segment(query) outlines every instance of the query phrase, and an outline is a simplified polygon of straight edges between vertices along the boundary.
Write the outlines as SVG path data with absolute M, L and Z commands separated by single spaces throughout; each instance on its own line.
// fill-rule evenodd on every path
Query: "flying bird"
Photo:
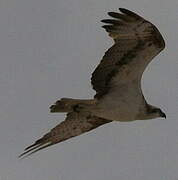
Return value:
M 113 12 L 109 12 L 108 15 L 112 18 L 102 20 L 102 22 L 106 24 L 103 27 L 114 41 L 114 43 L 112 47 L 106 51 L 100 63 L 92 74 L 91 83 L 96 94 L 93 99 L 85 99 L 83 100 L 79 99 L 63 98 L 59 100 L 53 105 L 50 108 L 52 113 L 56 113 L 60 112 L 67 113 L 66 119 L 33 144 L 27 147 L 20 157 L 28 155 L 47 147 L 66 140 L 75 136 L 77 136 L 103 125 L 115 121 L 121 121 L 123 122 L 139 120 L 146 120 L 161 117 L 166 118 L 165 113 L 159 108 L 147 103 L 141 89 L 141 78 L 144 71 L 147 66 L 155 56 L 159 54 L 165 47 L 164 39 L 158 30 L 153 24 L 142 17 L 131 11 L 123 8 L 119 8 L 121 13 Z

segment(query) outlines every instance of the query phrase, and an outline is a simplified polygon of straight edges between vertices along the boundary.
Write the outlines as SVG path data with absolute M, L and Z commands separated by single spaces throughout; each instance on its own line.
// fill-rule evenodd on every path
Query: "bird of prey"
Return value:
M 47 147 L 66 140 L 73 137 L 89 131 L 107 123 L 114 121 L 123 121 L 146 120 L 161 117 L 167 118 L 165 114 L 161 109 L 147 103 L 143 95 L 141 88 L 141 78 L 145 69 L 152 59 L 164 49 L 165 45 L 164 39 L 158 30 L 153 24 L 142 17 L 131 11 L 123 8 L 119 8 L 121 13 L 113 12 L 109 12 L 108 15 L 113 18 L 101 20 L 105 25 L 103 27 L 114 41 L 113 45 L 104 55 L 100 63 L 92 74 L 91 83 L 96 93 L 93 99 L 89 99 L 83 100 L 79 99 L 63 98 L 59 100 L 53 105 L 50 108 L 52 113 L 64 112 L 67 113 L 66 119 L 33 144 L 26 148 L 24 152 L 20 156 L 28 155 Z

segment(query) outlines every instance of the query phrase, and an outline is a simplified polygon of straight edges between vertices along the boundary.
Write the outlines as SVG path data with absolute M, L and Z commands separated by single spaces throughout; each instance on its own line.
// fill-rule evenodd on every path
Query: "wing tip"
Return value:
M 142 17 L 140 16 L 134 12 L 128 9 L 124 8 L 119 8 L 120 12 L 121 12 L 128 15 L 133 17 L 137 19 L 140 19 Z
M 119 8 L 119 9 L 121 12 L 129 9 L 123 8 Z
M 23 150 L 25 151 L 19 155 L 18 158 L 23 159 L 37 152 L 38 151 L 39 151 L 47 147 L 52 145 L 54 143 L 50 142 L 46 142 L 46 143 L 34 145 L 29 146 Z

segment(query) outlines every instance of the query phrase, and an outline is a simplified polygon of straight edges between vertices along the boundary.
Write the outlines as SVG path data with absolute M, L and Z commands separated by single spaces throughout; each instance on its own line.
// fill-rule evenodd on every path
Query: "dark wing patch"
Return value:
M 165 43 L 161 35 L 156 27 L 152 24 L 135 13 L 123 8 L 119 8 L 122 13 L 110 12 L 108 14 L 115 19 L 105 19 L 101 21 L 107 24 L 107 25 L 102 26 L 108 33 L 114 39 L 115 43 L 105 54 L 103 58 L 98 66 L 95 70 L 92 75 L 91 82 L 96 93 L 95 97 L 100 99 L 104 95 L 109 92 L 110 88 L 112 88 L 111 79 L 117 75 L 120 70 L 125 66 L 123 65 L 129 65 L 132 61 L 136 61 L 139 54 L 144 51 L 146 52 L 149 48 L 154 46 L 154 50 L 150 51 L 150 56 L 151 57 L 147 56 L 147 61 L 151 61 L 151 59 L 161 51 L 165 47 Z
M 47 147 L 66 140 L 71 138 L 82 134 L 98 127 L 104 124 L 111 122 L 112 121 L 101 118 L 90 116 L 89 116 L 84 113 L 83 114 L 75 112 L 70 112 L 72 113 L 68 113 L 66 119 L 54 128 L 48 133 L 38 140 L 33 144 L 25 148 L 25 152 L 20 155 L 19 157 L 25 157 L 30 155 L 38 151 Z

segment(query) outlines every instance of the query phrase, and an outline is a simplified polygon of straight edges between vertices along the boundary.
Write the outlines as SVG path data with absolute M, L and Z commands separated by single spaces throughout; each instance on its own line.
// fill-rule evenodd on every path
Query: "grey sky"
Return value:
M 0 120 L 0 180 L 96 180 L 148 180 L 152 179 L 161 180 L 178 180 L 178 110 L 178 85 L 177 81 L 178 75 L 178 9 L 178 0 L 69 0 L 1 0 L 0 5 Z M 61 143 L 35 154 L 27 159 L 20 160 L 16 157 L 23 151 L 24 147 L 30 144 L 64 119 L 64 115 L 54 114 L 49 114 L 49 106 L 61 97 L 90 98 L 95 94 L 90 85 L 91 74 L 106 50 L 111 46 L 112 42 L 105 31 L 101 28 L 100 20 L 107 17 L 107 11 L 116 11 L 120 6 L 133 10 L 152 22 L 159 28 L 166 41 L 166 48 L 148 67 L 142 80 L 143 91 L 148 102 L 162 108 L 167 114 L 167 120 L 158 119 L 147 121 L 137 121 L 129 123 L 112 123 L 80 136 Z

